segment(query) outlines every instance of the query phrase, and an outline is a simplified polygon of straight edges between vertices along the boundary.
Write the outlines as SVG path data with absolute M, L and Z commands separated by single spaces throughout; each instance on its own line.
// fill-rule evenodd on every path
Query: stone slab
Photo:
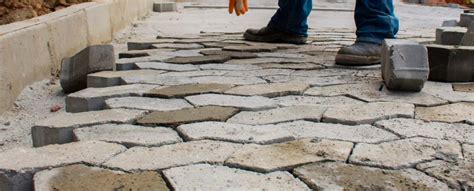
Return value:
M 338 107 L 330 108 L 324 113 L 323 118 L 323 122 L 338 123 L 350 125 L 368 124 L 372 124 L 380 120 L 394 118 L 413 118 L 414 116 L 415 106 L 412 104 L 401 103 L 385 102 L 377 102 L 373 103 L 370 103 L 344 107 Z
M 92 140 L 101 141 L 120 144 L 125 146 L 129 148 L 137 146 L 153 147 L 158 146 L 177 143 L 182 141 L 179 135 L 174 131 L 172 129 L 160 127 L 155 127 L 153 128 L 133 125 L 125 124 L 105 124 L 101 125 L 97 125 L 73 130 L 75 141 L 88 141 Z
M 450 188 L 458 190 L 470 190 L 474 189 L 474 161 L 463 161 L 457 164 L 451 163 L 445 161 L 439 160 L 429 162 L 420 164 L 415 167 L 431 176 L 448 184 Z
M 141 50 L 152 49 L 152 45 L 154 44 L 167 43 L 173 43 L 178 39 L 161 39 L 152 38 L 148 39 L 136 39 L 127 41 L 127 49 L 130 51 L 137 50 Z
M 474 102 L 474 93 L 468 92 L 466 92 L 454 91 L 453 86 L 454 85 L 450 83 L 434 82 L 430 82 L 430 81 L 425 84 L 425 87 L 423 91 L 424 92 L 431 95 L 447 100 L 452 103 L 463 102 Z
M 151 48 L 158 49 L 177 49 L 181 50 L 198 49 L 203 48 L 205 47 L 201 45 L 196 43 L 181 44 L 173 43 L 162 43 L 158 44 L 153 44 L 152 43 Z
M 455 46 L 433 45 L 428 45 L 427 48 L 428 48 L 430 68 L 430 74 L 429 79 L 433 81 L 452 82 L 470 82 L 474 81 L 474 67 L 472 67 L 472 60 L 474 60 L 474 47 L 468 46 Z
M 449 161 L 457 161 L 463 158 L 460 144 L 455 141 L 440 140 L 423 138 L 418 137 L 416 138 L 412 138 L 377 144 L 371 144 L 361 143 L 356 145 L 349 160 L 351 163 L 391 169 L 402 169 L 416 166 L 419 163 L 440 158 Z
M 135 121 L 135 119 L 145 114 L 145 111 L 118 109 L 114 109 L 112 110 L 107 110 L 77 113 L 63 113 L 47 119 L 37 122 L 32 128 L 33 146 L 38 147 L 53 144 L 59 144 L 68 143 L 73 141 L 73 129 L 74 129 L 86 126 L 110 123 L 131 123 Z
M 223 63 L 231 59 L 229 56 L 223 55 L 211 55 L 207 56 L 202 56 L 182 57 L 178 57 L 165 60 L 165 62 L 169 63 L 178 64 L 197 64 L 195 65 L 202 64 L 221 63 Z
M 268 84 L 261 84 L 245 86 L 241 86 L 235 87 L 225 92 L 227 94 L 240 95 L 253 96 L 276 97 L 278 97 L 290 95 L 302 95 L 305 90 L 309 88 L 309 85 L 304 84 L 288 83 L 272 83 Z
M 161 88 L 156 88 L 151 90 L 144 94 L 147 96 L 155 97 L 174 98 L 181 98 L 187 96 L 199 94 L 214 93 L 222 93 L 227 90 L 233 87 L 234 87 L 234 85 L 224 84 L 193 84 L 189 85 L 180 85 Z
M 253 125 L 274 124 L 299 120 L 307 120 L 312 121 L 319 122 L 327 108 L 323 106 L 289 106 L 291 107 L 286 107 L 254 112 L 248 112 L 244 111 L 237 114 L 228 120 L 227 122 L 232 123 L 244 124 Z
M 281 76 L 287 76 L 291 75 L 294 71 L 295 70 L 283 69 L 255 69 L 257 70 L 247 71 L 230 71 L 224 76 L 233 76 L 248 77 L 252 76 L 253 77 L 261 77 L 278 75 Z M 253 66 L 252 64 L 251 67 Z
M 163 77 L 167 76 L 172 77 L 192 77 L 211 76 L 220 76 L 224 75 L 228 73 L 228 71 L 212 70 L 197 70 L 199 71 L 194 71 L 176 72 L 170 72 L 164 73 L 159 76 Z
M 463 149 L 463 153 L 466 161 L 467 160 L 474 161 L 474 145 L 467 144 L 464 144 L 462 145 Z
M 42 171 L 34 175 L 34 179 L 35 185 L 34 190 L 50 191 L 61 190 L 79 191 L 86 190 L 115 190 L 118 188 L 126 190 L 152 190 L 167 191 L 168 189 L 165 182 L 159 173 L 155 172 L 144 172 L 132 174 L 126 173 L 119 171 L 115 171 L 94 167 L 89 167 L 85 165 L 79 164 Z
M 0 190 L 33 190 L 33 174 L 44 169 L 57 167 L 70 164 L 81 163 L 86 163 L 94 165 L 100 165 L 108 159 L 126 150 L 126 148 L 120 145 L 109 143 L 93 141 L 83 142 L 60 145 L 52 145 L 39 148 L 16 148 L 0 153 L 0 184 Z
M 225 64 L 229 64 L 246 65 L 252 65 L 271 64 L 296 64 L 309 63 L 311 62 L 305 59 L 300 59 L 280 58 L 254 58 L 252 59 L 235 59 L 225 62 Z
M 267 63 L 263 64 L 259 64 L 258 66 L 263 68 L 266 69 L 284 69 L 303 70 L 312 70 L 323 69 L 326 67 L 324 66 L 319 64 L 307 63 L 289 63 L 285 64 L 273 63 Z
M 304 96 L 283 96 L 285 97 L 272 98 L 281 106 L 317 106 L 338 107 L 352 105 L 364 104 L 364 102 L 343 96 L 326 97 Z
M 474 103 L 456 103 L 452 104 L 434 107 L 417 107 L 415 115 L 417 119 L 421 119 L 427 121 L 444 122 L 453 123 L 460 122 L 464 122 L 468 120 L 472 120 L 474 115 Z
M 256 45 L 254 46 L 231 46 L 223 47 L 223 50 L 230 51 L 248 52 L 272 52 L 277 50 L 278 48 L 277 46 L 269 45 Z
M 472 22 L 468 29 L 461 42 L 461 46 L 474 46 L 474 25 Z
M 185 109 L 189 108 L 193 108 L 193 106 L 183 99 L 162 99 L 158 98 L 136 97 L 123 97 L 119 98 L 110 98 L 105 101 L 106 108 L 111 109 L 135 109 L 153 111 L 171 111 Z
M 230 142 L 241 143 L 270 144 L 294 140 L 294 137 L 287 131 L 278 126 L 274 125 L 266 125 L 256 126 L 240 124 L 236 124 L 219 122 L 205 122 L 201 123 L 196 123 L 184 125 L 179 126 L 177 129 L 180 133 L 187 141 L 202 140 L 206 139 L 213 140 Z
M 296 168 L 294 171 L 295 174 L 314 190 L 437 190 L 439 191 L 448 190 L 447 185 L 434 178 L 428 176 L 423 173 L 413 169 L 408 169 L 396 171 L 392 170 L 385 170 L 376 168 L 359 166 L 349 164 L 333 162 L 321 163 L 311 164 Z
M 262 67 L 254 66 L 250 65 L 250 66 L 243 65 L 227 64 L 205 64 L 199 66 L 201 70 L 217 70 L 236 71 L 249 71 L 260 70 L 261 68 Z
M 436 28 L 436 44 L 445 45 L 460 45 L 463 38 L 467 31 L 468 30 L 464 27 L 444 27 L 440 28 Z
M 337 85 L 346 84 L 353 84 L 359 82 L 363 82 L 368 81 L 363 78 L 364 77 L 348 76 L 336 76 L 314 77 L 292 76 L 294 75 L 288 76 L 277 75 L 273 76 L 267 76 L 263 78 L 273 83 L 295 83 L 308 84 L 312 86 L 318 86 L 320 87 Z M 374 81 L 370 78 L 369 79 L 370 81 Z
M 160 62 L 140 62 L 135 65 L 140 69 L 145 70 L 150 69 L 155 70 L 174 71 L 178 72 L 191 71 L 199 70 L 199 67 L 194 65 L 188 64 L 171 64 Z
M 239 144 L 215 141 L 203 140 L 205 141 L 198 141 L 188 142 L 149 148 L 143 147 L 134 147 L 114 157 L 105 163 L 104 166 L 111 168 L 124 170 L 130 172 L 149 170 L 160 170 L 199 163 L 210 163 L 214 164 L 223 163 L 233 153 L 243 145 Z
M 234 108 L 210 106 L 201 107 L 189 109 L 185 109 L 176 111 L 156 112 L 149 114 L 142 118 L 138 120 L 138 123 L 144 125 L 148 126 L 163 125 L 171 125 L 176 126 L 182 124 L 195 122 L 210 121 L 225 121 L 232 116 L 236 114 L 238 110 Z
M 460 83 L 456 84 L 453 84 L 453 90 L 459 92 L 474 93 L 474 83 L 465 83 L 459 84 Z
M 276 172 L 267 174 L 263 174 L 249 171 L 221 166 L 206 164 L 196 164 L 198 165 L 193 165 L 169 169 L 164 171 L 164 174 L 170 181 L 171 186 L 176 190 L 292 190 L 296 191 L 303 190 L 310 190 L 304 183 L 297 179 L 287 172 Z
M 219 55 L 228 56 L 232 58 L 233 59 L 242 59 L 257 58 L 257 55 L 253 53 L 247 52 L 232 51 L 214 50 L 207 50 L 205 51 L 201 51 L 200 53 L 204 55 Z
M 121 77 L 121 83 L 124 84 L 145 84 L 156 85 L 169 86 L 180 85 L 191 84 L 195 84 L 197 83 L 188 76 L 173 76 L 153 75 L 141 75 L 139 76 L 129 76 Z
M 474 13 L 461 13 L 459 25 L 463 27 L 469 27 L 474 21 Z
M 87 78 L 88 87 L 108 87 L 113 86 L 126 85 L 126 83 L 122 78 L 128 77 L 133 78 L 143 77 L 150 76 L 157 76 L 163 73 L 165 73 L 165 71 L 155 70 L 130 70 L 128 71 L 107 71 L 95 73 L 93 74 L 89 74 Z
M 284 123 L 278 125 L 285 129 L 286 129 L 292 133 L 297 139 L 308 138 L 315 138 L 337 140 L 360 143 L 377 143 L 395 140 L 400 139 L 397 135 L 370 125 L 361 125 L 353 126 L 338 124 L 322 123 L 318 123 L 306 121 L 294 121 L 296 122 Z
M 201 94 L 203 95 L 198 95 L 185 97 L 185 99 L 191 103 L 196 106 L 214 106 L 231 107 L 238 108 L 242 110 L 248 110 L 252 111 L 269 109 L 277 107 L 276 103 L 272 100 L 268 98 L 264 97 L 256 96 L 247 97 L 241 96 L 223 95 L 215 94 Z
M 240 77 L 226 76 L 202 76 L 200 77 L 196 77 L 192 78 L 193 82 L 195 82 L 199 84 L 222 84 L 243 85 L 247 85 L 262 84 L 266 83 L 266 81 L 262 79 L 257 77 L 247 76 Z
M 259 145 L 251 144 L 245 145 L 234 153 L 226 162 L 226 166 L 232 166 L 259 172 L 271 172 L 281 170 L 289 170 L 294 168 L 299 165 L 315 162 L 331 160 L 338 161 L 345 161 L 348 157 L 352 149 L 353 143 L 327 140 L 307 139 L 303 139 L 294 141 L 269 145 Z

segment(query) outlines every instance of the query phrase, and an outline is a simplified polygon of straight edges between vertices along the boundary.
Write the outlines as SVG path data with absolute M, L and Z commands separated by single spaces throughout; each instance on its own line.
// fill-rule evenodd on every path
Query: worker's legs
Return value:
M 307 36 L 308 27 L 307 20 L 308 17 L 311 12 L 312 8 L 312 0 L 279 0 L 279 8 L 275 14 L 272 18 L 268 26 L 284 32 L 298 35 Z

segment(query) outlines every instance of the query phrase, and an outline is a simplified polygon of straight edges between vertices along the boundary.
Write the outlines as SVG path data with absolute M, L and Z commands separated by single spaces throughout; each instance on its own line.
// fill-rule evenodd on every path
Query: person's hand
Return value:
M 247 0 L 229 0 L 229 13 L 232 14 L 235 9 L 235 11 L 237 16 L 244 15 L 247 11 L 248 13 L 248 4 Z

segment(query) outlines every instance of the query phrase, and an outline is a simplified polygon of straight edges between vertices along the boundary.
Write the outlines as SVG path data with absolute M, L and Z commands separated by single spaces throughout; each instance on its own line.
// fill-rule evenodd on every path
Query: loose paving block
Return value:
M 0 153 L 0 184 L 0 190 L 33 190 L 33 175 L 37 172 L 45 169 L 57 167 L 70 164 L 82 163 L 86 163 L 94 165 L 100 165 L 108 159 L 126 150 L 126 148 L 120 145 L 109 143 L 93 141 L 73 143 L 62 145 L 52 145 L 39 148 L 17 148 Z
M 457 104 L 452 104 L 434 107 L 418 107 L 416 110 L 416 118 L 421 119 L 426 121 L 447 122 L 449 123 L 464 122 L 468 120 L 472 120 L 474 115 L 474 103 L 455 103 Z
M 422 90 L 425 82 L 428 80 L 429 72 L 428 54 L 426 47 L 415 42 L 406 40 L 392 39 L 386 39 L 382 47 L 382 76 L 388 89 L 406 91 L 414 91 L 418 92 Z
M 238 124 L 227 123 L 219 122 L 205 122 L 201 123 L 196 123 L 184 125 L 179 126 L 177 129 L 184 137 L 188 141 L 208 139 L 213 140 L 242 143 L 270 144 L 294 140 L 294 137 L 287 131 L 278 126 L 273 125 L 257 126 Z
M 463 38 L 467 31 L 468 30 L 464 27 L 444 27 L 440 28 L 436 28 L 436 44 L 445 45 L 460 45 Z
M 364 104 L 364 102 L 347 97 L 343 96 L 325 97 L 303 96 L 287 96 L 283 97 L 273 98 L 280 106 L 317 106 L 338 107 L 352 105 Z
M 63 59 L 61 69 L 60 82 L 64 92 L 69 93 L 77 91 L 83 89 L 87 87 L 87 75 L 94 72 L 109 70 L 113 70 L 115 59 L 114 50 L 112 45 L 97 45 L 93 46 L 90 46 L 84 49 L 75 55 L 74 56 Z
M 251 125 L 274 124 L 285 122 L 300 120 L 307 120 L 319 122 L 321 119 L 324 112 L 326 111 L 327 107 L 321 106 L 291 106 L 287 107 L 255 112 L 240 112 L 231 118 L 226 122 L 232 123 L 247 124 Z
M 223 50 L 227 51 L 231 51 L 248 52 L 272 52 L 277 50 L 278 48 L 277 46 L 271 45 L 257 45 L 253 46 L 228 46 L 223 48 Z
M 164 2 L 156 3 L 157 2 L 153 3 L 153 12 L 172 12 L 177 11 L 177 6 L 176 2 Z
M 207 56 L 202 56 L 182 57 L 178 57 L 165 60 L 165 62 L 169 63 L 178 64 L 197 64 L 195 65 L 202 64 L 219 63 L 223 63 L 231 59 L 229 56 L 223 55 L 211 55 Z
M 145 85 L 136 84 L 132 85 L 117 86 L 102 88 L 88 88 L 72 94 L 69 94 L 66 98 L 66 111 L 74 113 L 79 112 L 91 111 L 96 110 L 101 110 L 105 108 L 105 100 L 116 97 L 137 96 L 142 96 L 145 92 L 149 91 L 159 86 L 151 85 Z
M 227 90 L 233 87 L 234 87 L 234 85 L 224 84 L 192 84 L 188 85 L 180 85 L 161 88 L 156 88 L 151 90 L 144 94 L 147 96 L 155 97 L 174 98 L 179 98 L 191 95 L 211 93 L 222 93 Z
M 111 123 L 132 123 L 137 118 L 145 114 L 145 111 L 118 109 L 111 110 L 107 110 L 77 113 L 63 113 L 47 119 L 37 122 L 32 128 L 33 147 L 38 147 L 53 144 L 61 144 L 68 143 L 73 141 L 73 130 L 81 127 L 100 124 Z
M 428 50 L 430 67 L 430 74 L 429 79 L 434 81 L 451 82 L 470 82 L 474 81 L 474 68 L 472 65 L 472 60 L 474 60 L 474 47 L 470 46 L 459 46 L 431 45 L 427 45 Z
M 226 64 L 204 64 L 206 65 L 201 65 L 199 66 L 201 70 L 220 70 L 239 71 L 247 71 L 260 70 L 261 68 L 257 66 L 251 66 L 253 65 L 248 66 L 244 65 Z
M 464 83 L 466 84 L 462 83 L 464 84 L 453 84 L 453 90 L 459 92 L 463 92 L 474 93 L 474 83 Z
M 199 67 L 194 65 L 188 64 L 171 64 L 160 62 L 140 62 L 135 65 L 140 69 L 150 69 L 157 70 L 172 71 L 181 72 L 188 71 L 192 71 L 199 70 Z
M 359 166 L 336 162 L 331 162 L 327 163 L 321 163 L 311 164 L 296 168 L 294 171 L 295 174 L 314 190 L 371 190 L 375 189 L 386 190 L 437 190 L 439 191 L 448 190 L 447 185 L 434 178 L 428 176 L 423 173 L 413 169 L 407 169 L 398 171 Z
M 461 13 L 459 25 L 463 27 L 469 27 L 474 21 L 474 13 Z
M 322 161 L 332 160 L 337 161 L 345 161 L 351 151 L 353 144 L 348 142 L 326 140 L 308 139 L 303 139 L 294 141 L 269 145 L 259 145 L 251 144 L 245 145 L 234 153 L 226 162 L 226 166 L 232 166 L 260 172 L 271 172 L 281 170 L 289 170 L 299 165 Z
M 266 83 L 266 81 L 262 79 L 257 77 L 247 76 L 241 77 L 221 76 L 202 76 L 200 77 L 196 77 L 192 78 L 193 82 L 195 82 L 201 84 L 224 84 L 243 85 L 247 85 L 262 84 Z
M 165 182 L 159 173 L 155 172 L 144 172 L 132 174 L 94 167 L 89 167 L 85 165 L 79 164 L 42 171 L 34 175 L 34 190 L 48 191 L 63 190 L 77 191 L 88 190 L 114 190 L 118 188 L 128 190 L 152 190 L 167 191 L 168 189 Z
M 394 118 L 413 118 L 414 116 L 415 106 L 412 104 L 401 103 L 385 102 L 374 102 L 376 103 L 371 103 L 352 106 L 330 108 L 324 113 L 323 118 L 323 122 L 338 123 L 350 125 L 368 124 L 372 124 L 380 120 Z
M 463 46 L 474 46 L 474 23 L 471 23 L 471 24 L 463 38 L 460 45 Z
M 400 138 L 394 134 L 384 130 L 375 127 L 370 125 L 362 125 L 352 126 L 339 124 L 321 123 L 317 123 L 306 121 L 296 121 L 294 122 L 279 124 L 282 128 L 286 129 L 292 133 L 297 139 L 306 138 L 313 138 L 328 139 L 337 140 L 360 143 L 377 143 L 387 141 L 396 140 Z
M 225 107 L 207 106 L 205 107 L 193 108 L 189 109 L 185 109 L 176 111 L 158 112 L 154 112 L 137 121 L 139 122 L 137 123 L 149 126 L 154 125 L 172 125 L 176 126 L 182 124 L 194 122 L 211 121 L 225 121 L 232 116 L 236 114 L 239 111 L 235 108 Z
M 164 174 L 170 181 L 171 186 L 176 190 L 291 190 L 295 191 L 304 190 L 310 190 L 304 183 L 297 179 L 287 172 L 276 172 L 264 174 L 227 167 L 207 164 L 197 164 L 188 166 L 173 168 L 164 171 Z
M 309 88 L 309 85 L 304 84 L 288 83 L 273 83 L 269 84 L 261 84 L 246 86 L 241 86 L 235 87 L 225 92 L 227 94 L 242 95 L 253 96 L 276 97 L 291 95 L 299 95 L 303 94 L 304 91 Z
M 232 58 L 233 59 L 242 59 L 257 58 L 257 55 L 253 53 L 247 52 L 232 51 L 214 50 L 207 50 L 205 51 L 201 51 L 200 53 L 204 55 L 219 55 L 228 56 Z
M 272 100 L 268 98 L 257 96 L 248 97 L 240 96 L 223 95 L 215 94 L 205 94 L 201 95 L 189 96 L 184 99 L 188 100 L 191 103 L 196 106 L 212 106 L 233 107 L 238 108 L 242 110 L 252 110 L 250 111 L 269 109 L 277 107 L 276 103 Z
M 222 163 L 233 153 L 243 145 L 239 144 L 205 140 L 203 141 L 195 141 L 171 145 L 167 145 L 159 147 L 153 147 L 149 148 L 143 147 L 134 147 L 114 157 L 105 163 L 104 165 L 111 168 L 116 168 L 131 172 L 147 170 L 161 170 L 175 167 L 200 163 L 211 163 L 213 164 Z
M 448 184 L 450 188 L 458 190 L 470 190 L 474 189 L 474 174 L 471 172 L 474 172 L 474 161 L 463 161 L 458 164 L 450 163 L 445 161 L 439 160 L 429 162 L 420 164 L 415 167 L 431 176 Z
M 399 169 L 413 167 L 419 163 L 426 161 L 442 158 L 442 159 L 450 161 L 456 161 L 462 159 L 462 153 L 461 148 L 458 142 L 454 141 L 441 140 L 422 138 L 416 137 L 418 138 L 412 138 L 377 144 L 371 144 L 361 143 L 356 145 L 349 160 L 351 163 L 392 169 Z
M 435 122 L 425 122 L 421 120 L 411 119 L 393 119 L 389 120 L 379 121 L 375 123 L 376 126 L 388 130 L 404 137 L 425 137 L 439 139 L 456 140 L 463 143 L 467 143 L 474 144 L 474 135 L 473 126 L 466 124 L 451 124 Z
M 163 99 L 157 98 L 135 97 L 124 97 L 120 98 L 110 98 L 105 101 L 106 108 L 113 109 L 117 109 L 121 108 L 126 109 L 137 109 L 141 110 L 162 111 L 169 111 L 185 109 L 189 108 L 193 108 L 193 106 L 183 99 Z
M 140 146 L 151 147 L 177 143 L 182 141 L 178 134 L 173 130 L 168 128 L 156 127 L 152 128 L 140 126 L 125 124 L 104 124 L 102 125 L 97 125 L 89 127 L 77 129 L 74 130 L 74 139 L 77 141 L 89 141 L 91 140 L 102 141 L 120 144 L 129 147 Z
M 128 71 L 107 71 L 90 74 L 87 77 L 87 81 L 88 87 L 108 87 L 113 86 L 126 85 L 126 84 L 122 78 L 127 77 L 136 78 L 142 76 L 156 76 L 165 72 L 166 71 L 152 70 L 132 70 Z
M 161 43 L 159 44 L 155 44 L 151 45 L 151 48 L 158 49 L 177 49 L 181 50 L 198 49 L 203 48 L 205 47 L 201 45 L 196 43 L 181 44 L 173 43 Z

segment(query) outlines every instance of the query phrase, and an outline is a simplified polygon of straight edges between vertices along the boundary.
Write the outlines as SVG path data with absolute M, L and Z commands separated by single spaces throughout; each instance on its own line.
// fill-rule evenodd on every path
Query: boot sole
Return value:
M 364 66 L 375 65 L 380 64 L 381 60 L 381 58 L 377 56 L 362 56 L 354 55 L 338 54 L 336 57 L 336 64 L 340 65 L 349 66 Z
M 261 36 L 251 34 L 246 32 L 245 34 L 244 32 L 244 38 L 249 41 L 261 42 L 274 43 L 287 43 L 300 45 L 302 44 L 306 44 L 306 38 L 304 37 L 291 37 L 279 35 Z

